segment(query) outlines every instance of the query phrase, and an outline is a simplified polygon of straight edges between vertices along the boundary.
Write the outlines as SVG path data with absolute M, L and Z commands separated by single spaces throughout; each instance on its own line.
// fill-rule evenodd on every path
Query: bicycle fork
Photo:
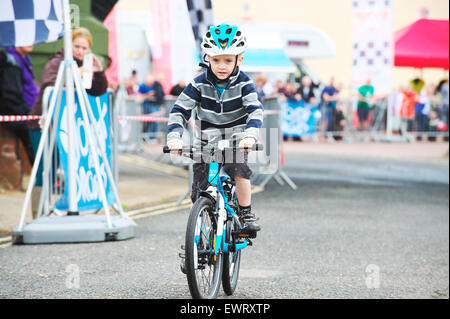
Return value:
M 223 239 L 224 226 L 226 219 L 227 213 L 225 209 L 225 204 L 224 200 L 219 191 L 217 191 L 216 210 L 217 215 L 218 213 L 217 227 L 217 231 L 215 235 L 214 242 L 214 255 L 215 253 L 214 260 L 215 260 L 219 252 L 220 252 L 221 246 Z
M 224 226 L 226 219 L 227 214 L 225 208 L 224 200 L 220 193 L 217 190 L 216 204 L 215 213 L 217 217 L 217 229 L 214 235 L 212 244 L 210 241 L 210 249 L 214 249 L 214 262 L 217 256 L 221 251 L 221 244 L 224 238 L 223 234 L 224 232 Z M 200 217 L 197 221 L 197 225 L 195 230 L 194 239 L 195 244 L 198 245 L 200 242 L 200 236 L 202 229 L 204 225 L 203 217 Z M 195 256 L 194 261 L 194 267 L 197 268 L 197 256 Z M 197 250 L 195 250 L 195 254 L 197 255 Z
M 214 262 L 216 259 L 218 254 L 223 252 L 228 253 L 230 249 L 231 243 L 226 243 L 224 233 L 231 230 L 226 229 L 226 223 L 228 214 L 234 219 L 238 219 L 237 215 L 234 212 L 227 204 L 225 207 L 225 203 L 224 199 L 219 191 L 217 191 L 215 213 L 217 217 L 217 230 L 214 235 L 213 241 L 210 246 L 210 250 L 212 247 L 214 250 Z M 203 218 L 199 218 L 197 221 L 197 225 L 195 233 L 195 238 L 194 240 L 197 245 L 200 241 L 200 235 L 203 225 Z M 232 250 L 235 251 L 246 248 L 249 245 L 251 245 L 251 241 L 246 237 L 243 242 L 237 243 L 233 246 Z M 195 268 L 197 268 L 197 256 L 194 257 Z M 234 242 L 234 234 L 230 234 L 230 239 Z M 239 223 L 239 220 L 236 221 Z

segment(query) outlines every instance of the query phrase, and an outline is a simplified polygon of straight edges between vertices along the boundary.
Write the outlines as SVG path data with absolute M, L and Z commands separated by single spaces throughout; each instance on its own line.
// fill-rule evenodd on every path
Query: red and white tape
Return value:
M 161 117 L 161 118 L 144 115 L 142 116 L 118 116 L 118 121 L 125 121 L 127 120 L 145 122 L 168 122 L 168 117 Z M 0 122 L 12 122 L 23 121 L 38 120 L 42 117 L 38 115 L 0 115 Z M 278 114 L 281 112 L 277 110 L 266 110 L 263 115 L 271 115 Z
M 42 117 L 38 115 L 0 115 L 0 122 L 14 122 L 21 121 L 38 120 Z
M 280 114 L 280 111 L 278 110 L 264 110 L 263 114 L 264 116 L 269 115 L 273 115 Z
M 121 121 L 128 120 L 146 122 L 168 122 L 168 118 L 160 118 L 148 116 L 118 116 L 118 120 Z
M 38 120 L 42 117 L 38 115 L 0 115 L 0 122 L 14 122 L 21 121 Z M 126 120 L 130 120 L 146 122 L 167 122 L 169 118 L 159 118 L 147 116 L 118 116 L 118 120 L 121 121 Z

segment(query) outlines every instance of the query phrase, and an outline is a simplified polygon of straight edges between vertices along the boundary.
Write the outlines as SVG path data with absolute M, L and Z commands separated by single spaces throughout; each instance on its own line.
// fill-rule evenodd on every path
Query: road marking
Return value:
M 12 240 L 12 236 L 6 236 L 8 237 L 0 238 L 0 243 L 8 241 L 11 241 Z
M 12 245 L 12 242 L 7 242 L 9 243 L 1 244 L 0 243 L 0 248 L 4 248 Z
M 254 194 L 264 191 L 264 187 L 258 186 L 253 186 L 251 192 L 253 194 Z
M 189 208 L 193 205 L 190 203 L 182 205 L 177 205 L 177 206 L 164 209 L 148 213 L 144 213 L 136 216 L 130 217 L 135 220 L 143 218 L 157 215 L 164 214 L 179 210 L 187 208 Z
M 121 161 L 126 162 L 130 164 L 137 165 L 148 168 L 156 170 L 167 174 L 185 178 L 188 177 L 188 172 L 180 167 L 170 165 L 157 162 L 139 157 L 121 156 L 119 158 L 119 162 Z
M 135 210 L 130 210 L 132 211 L 125 212 L 129 217 L 142 213 L 146 213 L 152 211 L 154 211 L 160 209 L 164 209 L 169 207 L 173 207 L 179 205 L 175 202 L 171 202 L 173 203 L 167 203 L 149 207 L 140 208 Z M 179 204 L 186 204 L 190 202 L 190 199 L 185 199 Z

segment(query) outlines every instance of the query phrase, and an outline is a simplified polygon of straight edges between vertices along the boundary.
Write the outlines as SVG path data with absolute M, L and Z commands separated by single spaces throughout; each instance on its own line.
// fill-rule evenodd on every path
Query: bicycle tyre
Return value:
M 224 291 L 228 296 L 232 295 L 237 287 L 240 267 L 241 254 L 241 250 L 239 250 L 234 252 L 230 250 L 233 239 L 231 234 L 236 228 L 236 221 L 227 221 L 226 236 L 226 241 L 229 245 L 229 251 L 223 254 L 223 265 L 222 282 L 222 286 Z
M 220 252 L 214 259 L 214 240 L 217 229 L 217 219 L 214 213 L 215 206 L 210 198 L 200 197 L 193 206 L 190 213 L 187 226 L 185 242 L 185 258 L 186 274 L 189 288 L 191 295 L 194 299 L 212 299 L 216 298 L 220 288 L 223 266 L 222 255 Z M 196 243 L 195 234 L 197 229 L 201 230 Z M 208 268 L 207 272 L 202 271 Z

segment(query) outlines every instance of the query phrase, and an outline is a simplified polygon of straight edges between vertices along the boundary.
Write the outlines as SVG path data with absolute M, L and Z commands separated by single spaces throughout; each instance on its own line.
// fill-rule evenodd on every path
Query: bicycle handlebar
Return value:
M 227 147 L 223 149 L 223 151 L 230 150 L 236 151 L 237 150 L 245 150 L 258 151 L 262 151 L 264 148 L 263 144 L 254 144 L 251 148 L 247 147 Z M 170 149 L 166 144 L 163 148 L 163 153 L 178 152 L 187 152 L 185 151 L 192 152 L 197 150 L 191 146 L 189 147 L 185 147 L 178 149 Z M 204 147 L 202 148 L 206 149 L 209 147 Z

